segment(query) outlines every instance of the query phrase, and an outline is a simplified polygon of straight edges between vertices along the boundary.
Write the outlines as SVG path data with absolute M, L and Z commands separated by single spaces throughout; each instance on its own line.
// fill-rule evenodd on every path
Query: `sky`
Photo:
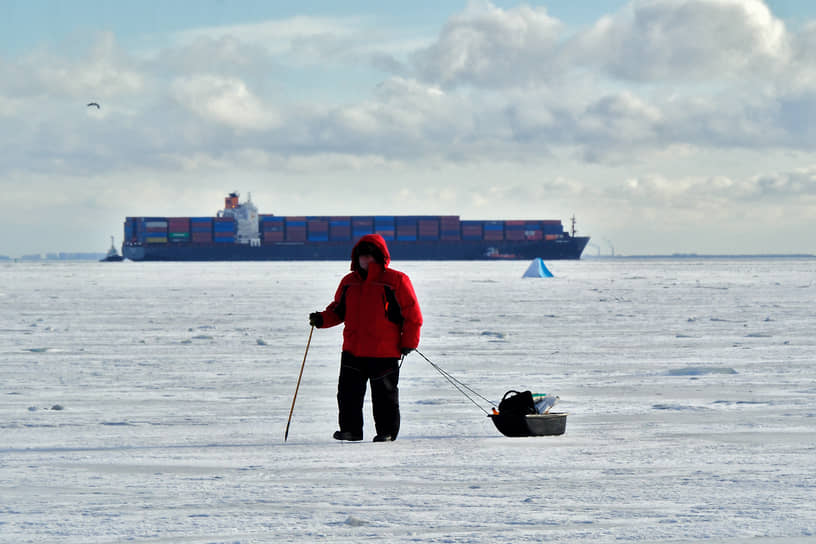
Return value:
M 236 189 L 262 212 L 279 215 L 444 214 L 469 219 L 561 219 L 566 224 L 575 215 L 578 233 L 592 237 L 586 254 L 816 254 L 816 38 L 816 2 L 788 0 L 485 1 L 388 3 L 359 0 L 282 2 L 205 0 L 194 5 L 180 1 L 8 1 L 0 7 L 0 188 L 5 198 L 0 220 L 0 255 L 106 250 L 112 234 L 119 245 L 125 216 L 207 216 L 222 208 L 224 195 Z

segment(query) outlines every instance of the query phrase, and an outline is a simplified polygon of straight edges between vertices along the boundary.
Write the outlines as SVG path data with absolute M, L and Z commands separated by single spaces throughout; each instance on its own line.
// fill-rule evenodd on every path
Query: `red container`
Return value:
M 211 243 L 213 239 L 211 234 L 207 232 L 193 232 L 191 235 L 191 241 L 195 243 Z
M 263 242 L 279 242 L 284 240 L 284 235 L 283 231 L 264 231 L 262 237 Z
M 306 231 L 305 227 L 288 227 L 286 233 L 286 241 L 306 241 Z

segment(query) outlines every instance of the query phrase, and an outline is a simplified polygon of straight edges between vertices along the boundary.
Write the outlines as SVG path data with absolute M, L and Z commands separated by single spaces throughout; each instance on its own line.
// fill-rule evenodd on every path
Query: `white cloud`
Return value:
M 575 37 L 569 45 L 570 55 L 577 63 L 586 66 L 598 66 L 614 77 L 626 80 L 686 82 L 692 80 L 720 79 L 725 76 L 761 78 L 775 71 L 779 64 L 787 62 L 791 53 L 789 40 L 784 24 L 774 17 L 762 0 L 635 0 L 619 13 L 603 17 L 589 30 Z
M 171 86 L 171 92 L 178 103 L 205 118 L 234 128 L 260 130 L 276 127 L 280 122 L 279 115 L 250 91 L 244 82 L 233 78 L 225 78 L 213 75 L 200 75 L 176 79 Z
M 47 50 L 37 51 L 26 56 L 18 65 L 9 67 L 13 79 L 4 83 L 12 89 L 30 96 L 74 97 L 81 99 L 100 99 L 137 95 L 145 90 L 147 76 L 136 62 L 120 49 L 113 34 L 109 32 L 102 32 L 87 55 L 77 60 L 64 57 L 58 52 Z
M 502 10 L 487 2 L 471 1 L 464 13 L 452 17 L 445 25 L 436 43 L 416 53 L 414 61 L 421 78 L 444 85 L 472 84 L 489 87 L 501 87 L 534 81 L 545 80 L 552 69 L 553 56 L 562 30 L 562 23 L 548 15 L 545 8 L 534 8 L 524 5 L 508 10 Z

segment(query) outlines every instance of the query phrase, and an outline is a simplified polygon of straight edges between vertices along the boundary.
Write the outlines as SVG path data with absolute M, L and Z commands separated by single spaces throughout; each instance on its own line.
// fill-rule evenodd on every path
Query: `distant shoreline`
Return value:
M 613 255 L 582 255 L 581 260 L 598 259 L 816 259 L 816 255 L 812 254 L 707 254 L 685 253 L 673 253 L 675 254 Z

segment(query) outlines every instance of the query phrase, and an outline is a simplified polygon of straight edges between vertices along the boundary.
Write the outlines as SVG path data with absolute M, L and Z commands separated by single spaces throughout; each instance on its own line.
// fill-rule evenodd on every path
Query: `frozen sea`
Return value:
M 403 426 L 397 442 L 375 444 L 368 402 L 364 443 L 334 442 L 341 328 L 314 331 L 287 443 L 282 439 L 309 333 L 307 314 L 328 304 L 348 263 L 3 263 L 0 273 L 0 543 L 28 543 L 504 542 L 799 543 L 816 541 L 816 259 L 601 259 L 547 263 L 555 279 L 520 279 L 528 262 L 394 262 L 412 277 L 425 318 L 420 349 L 431 360 L 493 402 L 511 388 L 560 395 L 558 410 L 569 412 L 564 436 L 507 439 L 482 412 L 415 353 L 406 358 L 400 378 Z

